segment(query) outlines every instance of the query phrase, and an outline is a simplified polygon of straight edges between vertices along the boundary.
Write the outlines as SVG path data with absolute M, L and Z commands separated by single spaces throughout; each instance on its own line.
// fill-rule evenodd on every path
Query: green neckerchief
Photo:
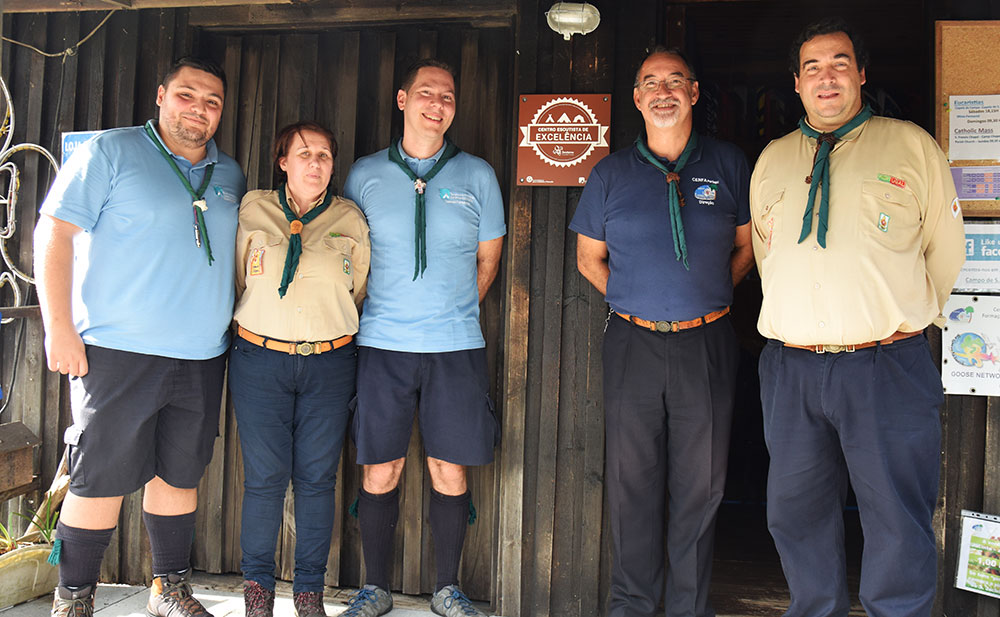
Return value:
M 676 162 L 665 164 L 652 154 L 646 145 L 643 135 L 639 135 L 635 142 L 636 147 L 645 159 L 665 175 L 667 183 L 667 198 L 675 255 L 677 260 L 682 262 L 686 270 L 690 270 L 688 262 L 686 242 L 680 208 L 684 206 L 684 199 L 679 185 L 680 179 L 680 172 L 686 164 L 698 141 L 697 133 L 692 130 L 686 145 Z
M 216 163 L 207 164 L 204 178 L 201 185 L 196 192 L 184 174 L 162 144 L 153 127 L 153 120 L 148 120 L 144 127 L 145 131 L 171 167 L 191 196 L 194 215 L 194 233 L 196 246 L 201 249 L 203 237 L 209 265 L 214 261 L 211 250 L 204 214 L 207 209 L 207 202 L 203 197 L 210 182 Z
M 828 230 L 828 221 L 830 182 L 830 171 L 829 156 L 834 146 L 842 137 L 874 115 L 871 107 L 867 103 L 853 119 L 833 132 L 821 133 L 810 127 L 806 122 L 805 116 L 799 120 L 799 128 L 805 136 L 818 140 L 811 174 L 804 179 L 810 186 L 800 236 L 798 243 L 802 243 L 811 233 L 814 204 L 817 190 L 822 185 L 817 228 L 817 241 L 821 247 L 826 248 L 826 234 Z
M 403 159 L 399 151 L 400 139 L 396 139 L 388 149 L 388 159 L 398 165 L 414 183 L 415 197 L 415 266 L 414 275 L 412 280 L 416 280 L 418 273 L 422 277 L 427 265 L 426 236 L 426 217 L 425 188 L 430 181 L 445 165 L 452 158 L 460 153 L 460 149 L 448 140 L 441 156 L 429 172 L 422 177 L 418 177 L 410 168 Z
M 287 251 L 280 285 L 278 290 L 279 296 L 283 298 L 294 277 L 302 251 L 302 245 L 300 233 L 304 225 L 307 224 L 325 211 L 331 203 L 333 191 L 328 188 L 325 197 L 321 203 L 311 209 L 303 217 L 296 216 L 287 203 L 286 194 L 286 184 L 283 183 L 278 189 L 278 198 L 284 214 L 290 225 L 289 245 Z

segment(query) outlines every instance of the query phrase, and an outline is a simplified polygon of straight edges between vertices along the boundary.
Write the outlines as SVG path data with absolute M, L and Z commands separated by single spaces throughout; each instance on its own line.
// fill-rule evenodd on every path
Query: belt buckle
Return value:
M 656 331 L 661 333 L 676 332 L 679 330 L 679 322 L 675 321 L 656 321 L 655 324 Z
M 846 352 L 850 353 L 856 351 L 855 345 L 850 345 L 831 344 L 819 346 L 816 353 L 837 353 Z
M 311 356 L 314 352 L 314 347 L 313 343 L 307 342 L 304 342 L 296 344 L 295 351 L 298 355 L 305 356 Z

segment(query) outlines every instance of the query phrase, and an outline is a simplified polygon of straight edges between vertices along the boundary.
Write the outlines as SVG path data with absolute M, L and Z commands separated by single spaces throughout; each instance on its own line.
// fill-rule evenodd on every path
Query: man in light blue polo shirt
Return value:
M 80 147 L 62 169 L 42 207 L 35 233 L 35 274 L 46 334 L 45 347 L 50 369 L 70 376 L 73 423 L 64 436 L 70 451 L 70 485 L 57 528 L 60 558 L 60 579 L 51 615 L 90 616 L 101 561 L 117 522 L 122 496 L 144 487 L 143 519 L 149 534 L 154 580 L 146 613 L 174 617 L 210 615 L 191 594 L 188 579 L 197 500 L 196 487 L 210 458 L 218 426 L 229 325 L 234 301 L 234 250 L 239 202 L 245 190 L 245 177 L 236 162 L 218 151 L 212 138 L 220 119 L 225 89 L 225 74 L 214 63 L 183 57 L 169 70 L 157 92 L 158 120 L 136 127 L 107 130 Z
M 370 225 L 372 250 L 368 290 L 359 330 L 358 403 L 353 430 L 360 464 L 365 465 L 359 499 L 359 515 L 367 583 L 352 599 L 346 617 L 377 617 L 393 608 L 388 590 L 392 564 L 394 529 L 399 516 L 398 483 L 404 464 L 415 409 L 419 409 L 420 427 L 432 482 L 429 516 L 436 551 L 437 581 L 431 607 L 435 613 L 449 617 L 482 615 L 459 589 L 457 575 L 470 505 L 465 466 L 491 463 L 499 429 L 488 396 L 485 345 L 479 322 L 479 306 L 498 270 L 505 225 L 502 199 L 494 171 L 483 159 L 461 152 L 444 137 L 456 111 L 454 75 L 445 63 L 424 59 L 407 70 L 396 100 L 404 115 L 404 136 L 385 149 L 355 162 L 343 191 L 362 208 Z

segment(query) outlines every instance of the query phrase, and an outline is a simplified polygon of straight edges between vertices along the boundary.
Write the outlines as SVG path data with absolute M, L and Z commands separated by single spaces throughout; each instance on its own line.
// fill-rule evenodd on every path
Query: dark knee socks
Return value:
M 110 542 L 114 529 L 94 530 L 77 528 L 66 525 L 60 521 L 56 527 L 56 538 L 60 540 L 61 550 L 59 569 L 59 583 L 62 587 L 75 590 L 88 585 L 95 585 L 99 577 L 101 564 L 104 553 Z
M 142 516 L 149 537 L 151 550 L 153 576 L 162 576 L 172 573 L 182 572 L 190 567 L 190 556 L 195 527 L 195 513 L 170 516 L 156 515 L 143 511 Z
M 391 564 L 395 535 L 395 530 L 399 514 L 398 487 L 386 493 L 380 494 L 371 494 L 361 488 L 359 493 L 358 516 L 366 571 L 365 584 L 375 585 L 388 591 L 391 571 Z
M 457 496 L 446 495 L 439 493 L 432 488 L 429 510 L 429 518 L 435 550 L 437 577 L 435 592 L 448 585 L 457 585 L 458 581 L 457 574 L 466 533 L 471 495 L 469 491 Z

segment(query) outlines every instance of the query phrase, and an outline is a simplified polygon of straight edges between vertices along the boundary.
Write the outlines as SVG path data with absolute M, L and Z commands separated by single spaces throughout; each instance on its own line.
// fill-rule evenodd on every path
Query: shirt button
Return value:
M 818 324 L 818 325 L 820 328 L 824 328 L 825 326 L 825 322 L 821 321 Z
M 302 308 L 301 307 L 297 307 L 297 312 L 301 312 L 302 310 Z
M 815 289 L 820 289 L 821 285 L 819 283 L 815 283 L 814 286 Z
M 818 250 L 818 246 L 815 246 L 815 244 L 812 248 L 813 251 L 817 251 Z
M 891 197 L 889 193 L 885 193 L 884 196 L 886 199 L 890 199 Z

